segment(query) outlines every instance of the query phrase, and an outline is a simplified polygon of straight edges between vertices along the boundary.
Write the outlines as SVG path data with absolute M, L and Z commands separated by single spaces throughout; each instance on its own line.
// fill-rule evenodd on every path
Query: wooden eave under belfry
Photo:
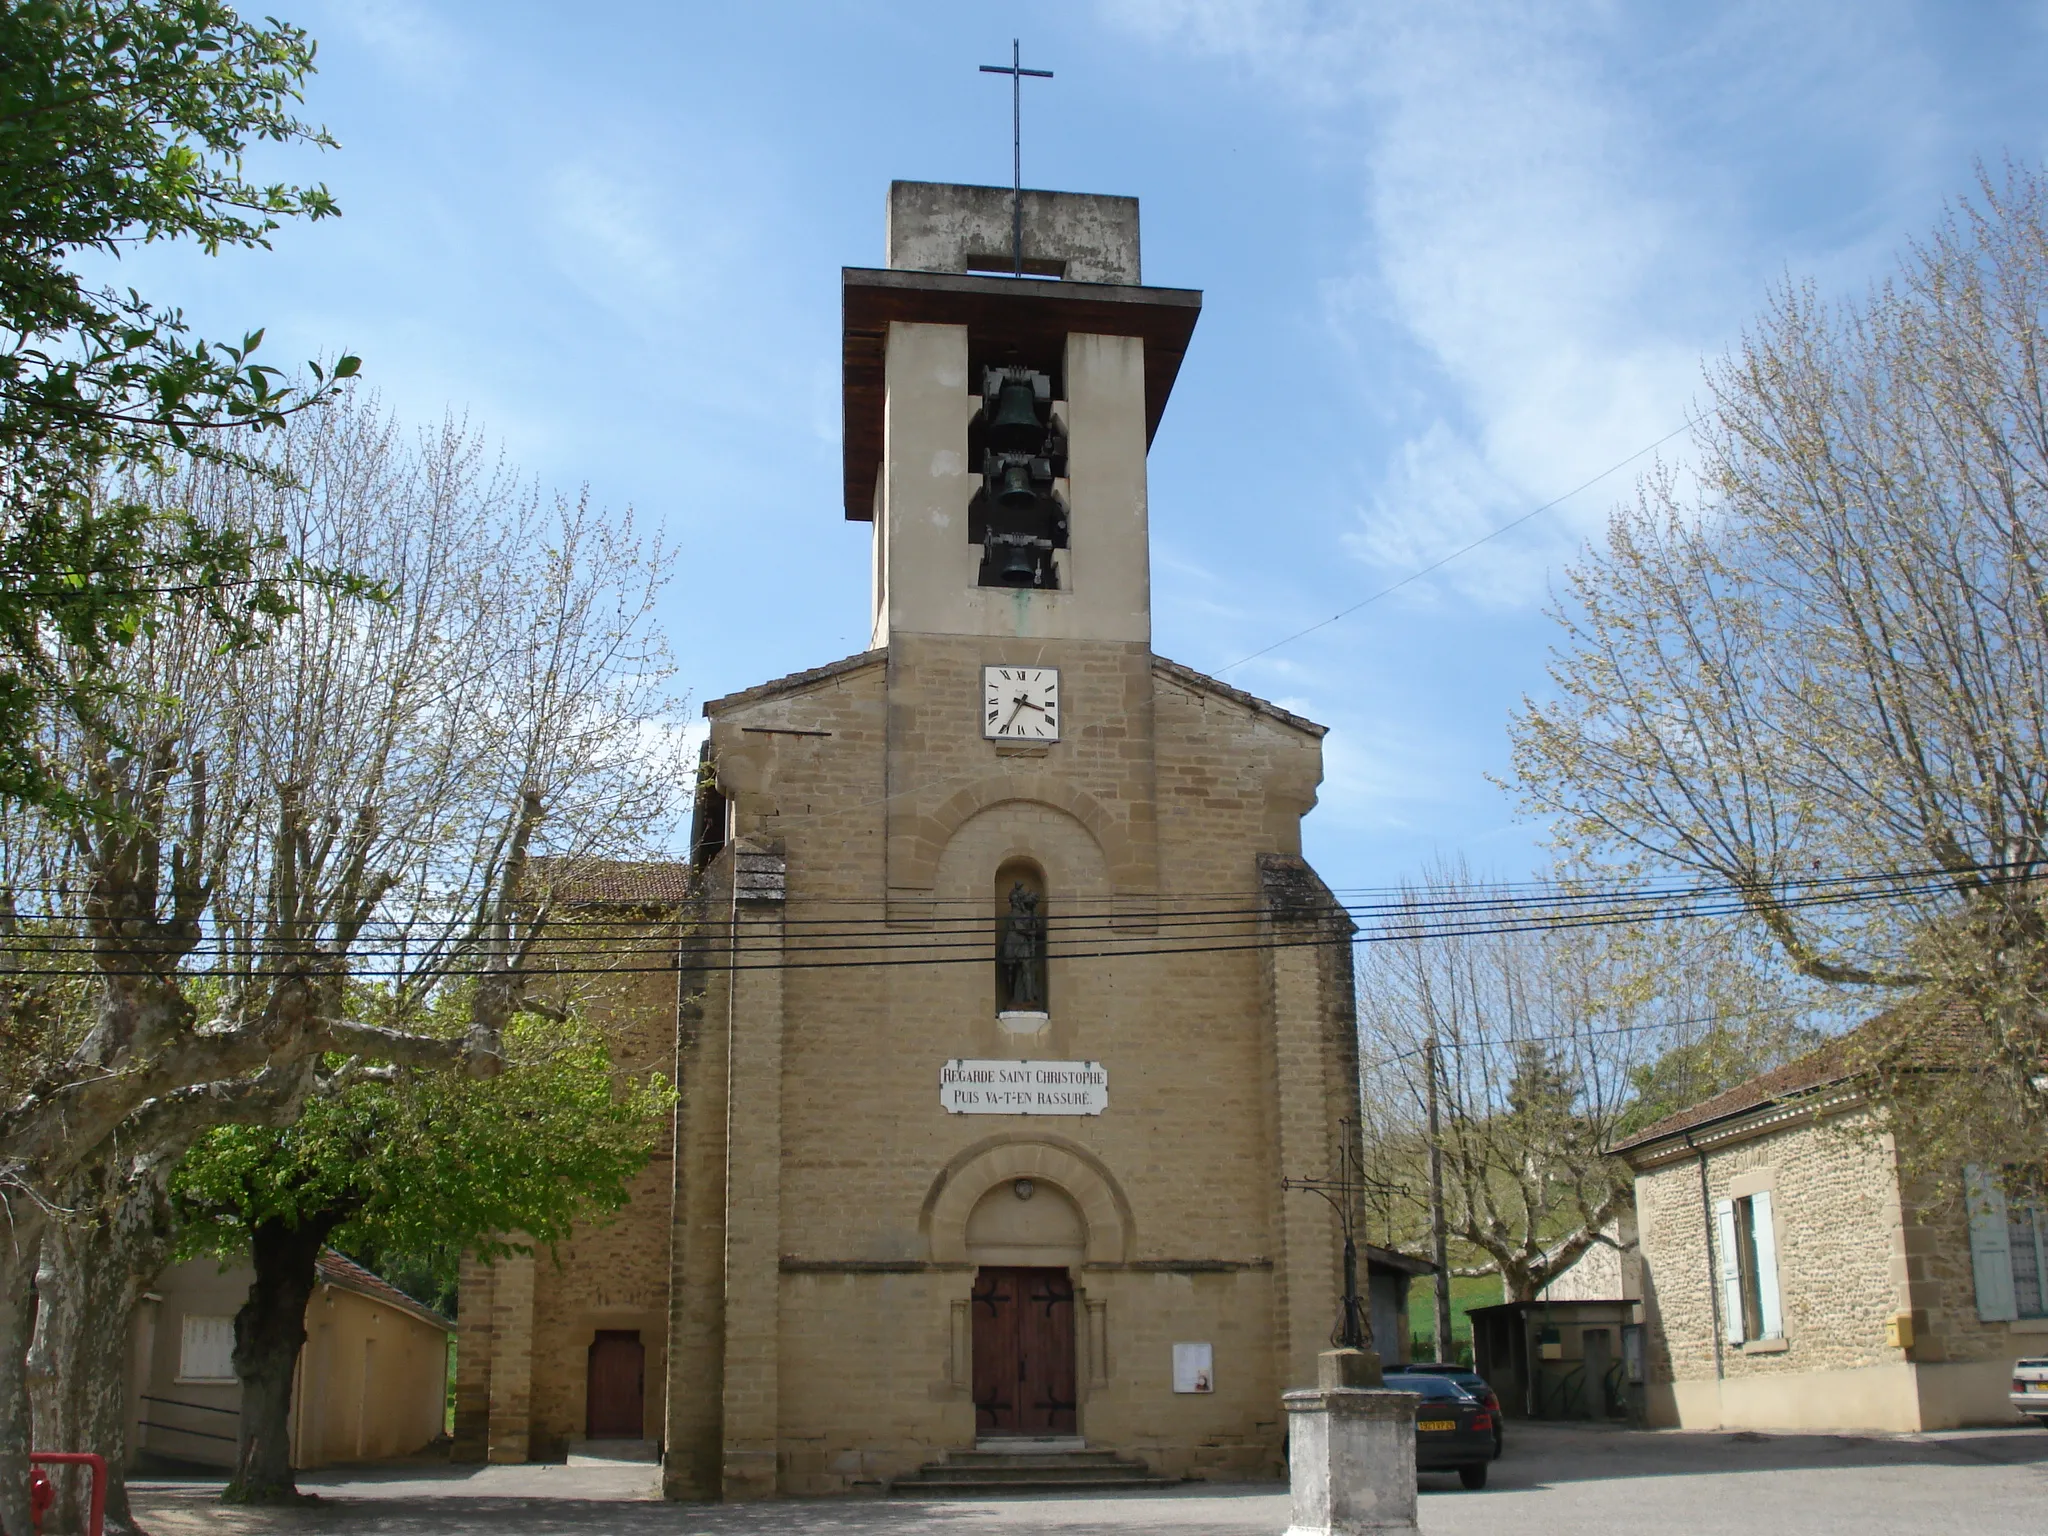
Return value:
M 1200 313 L 1203 294 L 1195 290 L 884 269 L 842 269 L 845 514 L 848 520 L 873 521 L 876 482 L 883 456 L 885 391 L 884 360 L 891 321 L 966 326 L 972 353 L 981 338 L 999 335 L 1028 355 L 1057 356 L 1067 334 L 1137 337 L 1145 343 L 1147 443 L 1155 435 Z

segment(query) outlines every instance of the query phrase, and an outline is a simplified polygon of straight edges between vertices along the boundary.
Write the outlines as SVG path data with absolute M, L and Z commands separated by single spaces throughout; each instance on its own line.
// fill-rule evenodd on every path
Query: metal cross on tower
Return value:
M 1285 1177 L 1281 1180 L 1283 1190 L 1312 1192 L 1324 1199 L 1338 1215 L 1343 1235 L 1343 1287 L 1338 1324 L 1332 1335 L 1333 1346 L 1349 1349 L 1371 1349 L 1373 1341 L 1369 1320 L 1358 1286 L 1357 1233 L 1361 1215 L 1361 1196 L 1377 1184 L 1367 1176 L 1358 1144 L 1358 1125 L 1348 1118 L 1340 1122 L 1343 1128 L 1343 1147 L 1337 1170 L 1325 1176 Z
M 980 66 L 981 72 L 1011 75 L 1013 82 L 1013 275 L 1022 276 L 1021 157 L 1021 82 L 1024 77 L 1053 78 L 1053 71 L 1022 68 L 1020 40 L 1013 39 L 1013 60 L 1010 66 Z

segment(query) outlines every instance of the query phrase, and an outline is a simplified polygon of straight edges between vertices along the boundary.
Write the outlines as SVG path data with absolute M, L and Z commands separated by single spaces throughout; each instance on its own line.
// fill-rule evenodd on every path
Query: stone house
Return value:
M 2023 1422 L 2006 1401 L 2011 1363 L 2048 1345 L 2048 1304 L 2041 1250 L 2048 1229 L 2038 1209 L 2011 1209 L 1975 1168 L 1962 1170 L 1973 1197 L 1967 1202 L 1919 1191 L 1902 1180 L 1897 1145 L 1859 1084 L 1858 1063 L 1882 1017 L 1798 1059 L 1651 1125 L 1615 1148 L 1634 1168 L 1648 1362 L 1647 1409 L 1651 1423 L 1707 1428 L 1916 1430 Z M 1941 1030 L 1931 1029 L 1926 1049 L 1946 1050 Z
M 291 1426 L 293 1466 L 306 1470 L 333 1463 L 375 1461 L 417 1453 L 444 1432 L 451 1322 L 332 1249 L 317 1260 L 318 1283 L 307 1305 L 306 1336 L 293 1384 Z M 131 1463 L 184 1463 L 233 1467 L 241 1393 L 232 1365 L 233 1321 L 254 1279 L 250 1264 L 195 1259 L 168 1267 L 137 1310 L 130 1350 L 129 1450 Z
M 659 1450 L 669 1497 L 731 1499 L 872 1489 L 963 1453 L 1110 1451 L 1156 1476 L 1266 1477 L 1281 1470 L 1281 1391 L 1311 1381 L 1336 1319 L 1341 1245 L 1329 1207 L 1280 1180 L 1338 1168 L 1359 1114 L 1349 919 L 1301 856 L 1301 827 L 1321 780 L 1323 727 L 1151 650 L 1147 454 L 1200 314 L 1200 293 L 1142 285 L 1135 199 L 1028 191 L 1021 198 L 1022 279 L 1012 276 L 1009 190 L 896 183 L 890 190 L 886 268 L 844 270 L 844 511 L 871 528 L 871 638 L 864 652 L 712 700 L 690 865 L 562 870 L 553 898 L 621 961 L 605 1011 L 628 1063 L 674 1073 L 681 1089 L 674 1134 L 619 1218 L 540 1255 L 464 1268 L 457 1390 L 456 1455 L 504 1462 L 559 1456 L 581 1437 L 643 1438 Z

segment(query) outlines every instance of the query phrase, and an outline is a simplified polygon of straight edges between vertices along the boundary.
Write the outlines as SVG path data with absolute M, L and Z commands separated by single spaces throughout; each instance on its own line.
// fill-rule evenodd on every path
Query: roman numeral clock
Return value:
M 983 735 L 989 740 L 1050 742 L 1059 740 L 1059 675 L 1057 669 L 1020 667 L 984 666 Z

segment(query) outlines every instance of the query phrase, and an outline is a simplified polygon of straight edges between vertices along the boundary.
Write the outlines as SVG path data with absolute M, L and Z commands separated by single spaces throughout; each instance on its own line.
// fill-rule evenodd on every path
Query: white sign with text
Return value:
M 1108 1102 L 1107 1071 L 1100 1063 L 1091 1061 L 1037 1061 L 954 1059 L 941 1066 L 941 1104 L 948 1113 L 979 1114 L 1094 1115 L 1103 1114 Z

